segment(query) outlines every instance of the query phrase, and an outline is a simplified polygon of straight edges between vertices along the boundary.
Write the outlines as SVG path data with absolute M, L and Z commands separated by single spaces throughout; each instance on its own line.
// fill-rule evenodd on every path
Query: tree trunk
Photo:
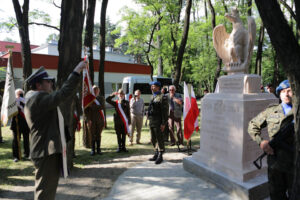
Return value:
M 64 82 L 75 67 L 81 60 L 82 40 L 83 19 L 84 19 L 82 12 L 82 0 L 62 0 L 61 5 L 61 12 L 60 33 L 60 37 L 58 46 L 59 54 L 58 70 L 57 79 L 57 87 L 61 88 Z M 69 127 L 69 132 L 71 133 L 75 132 L 73 124 L 74 122 L 73 117 L 74 109 L 74 97 L 70 104 L 70 101 L 66 101 L 61 105 L 61 109 L 64 117 L 65 125 Z M 68 144 L 68 166 L 70 169 L 73 165 L 73 157 L 72 140 Z
M 221 72 L 222 66 L 222 59 L 216 54 L 217 59 L 218 61 L 218 65 L 216 69 L 214 78 L 213 83 L 213 90 L 215 90 L 218 80 L 219 77 Z M 211 23 L 212 25 L 212 29 L 214 29 L 216 25 L 215 17 L 216 13 L 215 15 L 215 10 L 211 2 L 211 0 L 208 0 L 208 4 L 211 12 L 212 19 Z M 225 3 L 224 4 L 225 6 Z
M 277 1 L 269 0 L 255 0 L 256 4 L 264 25 L 270 37 L 272 45 L 274 46 L 276 53 L 281 64 L 282 64 L 290 82 L 292 90 L 294 95 L 293 99 L 293 103 L 295 126 L 296 153 L 295 158 L 295 171 L 292 195 L 291 199 L 293 200 L 300 199 L 300 159 L 298 150 L 300 146 L 300 133 L 299 129 L 300 121 L 300 109 L 299 105 L 300 93 L 300 56 L 300 47 L 291 28 L 288 24 L 283 14 Z M 300 16 L 300 9 L 297 10 L 297 3 L 299 9 L 299 1 L 295 1 L 296 10 L 296 14 Z
M 104 80 L 104 76 L 105 52 L 105 30 L 106 16 L 106 12 L 107 8 L 108 0 L 103 0 L 102 3 L 101 9 L 100 24 L 101 22 L 100 29 L 100 57 L 99 74 L 99 79 L 98 77 L 100 92 L 101 90 L 101 95 L 105 96 Z
M 28 23 L 28 22 L 29 0 L 24 0 L 22 8 L 22 11 L 18 0 L 14 0 L 12 1 L 13 3 L 15 12 L 18 25 L 19 34 L 21 42 L 21 52 L 22 60 L 23 72 L 23 76 L 24 80 L 31 75 L 32 71 L 31 53 L 29 36 Z M 27 92 L 28 88 L 27 84 L 24 84 L 24 90 Z
M 187 0 L 184 23 L 183 33 L 181 43 L 179 48 L 178 53 L 176 64 L 175 74 L 174 83 L 175 87 L 178 87 L 181 75 L 181 70 L 183 58 L 184 53 L 187 40 L 188 36 L 189 27 L 190 21 L 190 14 L 192 2 L 192 0 Z
M 86 20 L 85 34 L 84 41 L 84 46 L 88 47 L 89 49 L 89 72 L 91 79 L 93 85 L 94 83 L 94 77 L 93 52 L 93 41 L 94 23 L 95 10 L 96 4 L 96 0 L 88 0 L 88 4 Z
M 157 75 L 159 76 L 163 76 L 163 59 L 161 55 L 161 51 L 162 41 L 160 35 L 158 35 L 157 38 L 157 48 L 160 52 L 158 58 L 158 66 L 157 64 L 158 70 L 157 69 L 158 73 Z M 160 24 L 158 24 L 157 27 L 157 31 L 161 30 L 160 29 Z
M 257 74 L 261 76 L 261 68 L 262 60 L 262 56 L 263 48 L 262 50 L 264 38 L 264 27 L 263 22 L 260 27 L 260 32 L 258 40 L 258 44 L 256 60 L 255 69 L 255 74 Z
M 102 3 L 101 7 L 100 26 L 100 57 L 99 72 L 98 79 L 100 91 L 101 95 L 105 97 L 105 91 L 104 82 L 105 84 L 104 78 L 105 60 L 105 37 L 106 27 L 105 29 L 106 21 L 106 12 L 107 8 L 108 0 L 103 0 Z M 107 120 L 105 120 L 105 128 L 107 128 Z M 104 114 L 106 119 L 106 109 L 104 109 Z
M 252 14 L 252 0 L 247 0 L 247 12 L 248 16 L 251 16 Z

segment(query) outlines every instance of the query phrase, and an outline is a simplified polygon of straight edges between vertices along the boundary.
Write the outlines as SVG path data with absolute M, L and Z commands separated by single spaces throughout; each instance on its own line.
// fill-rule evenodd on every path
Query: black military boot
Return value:
M 96 155 L 95 154 L 95 142 L 96 141 L 92 140 L 92 148 L 90 154 L 92 156 Z
M 160 152 L 159 152 L 158 156 L 155 162 L 155 164 L 159 164 L 163 161 L 163 157 L 162 154 L 164 153 Z
M 97 149 L 97 154 L 102 155 L 100 147 L 100 140 L 98 140 L 96 141 Z
M 156 150 L 154 156 L 153 157 L 148 160 L 150 161 L 156 161 L 156 160 L 158 156 L 158 150 Z

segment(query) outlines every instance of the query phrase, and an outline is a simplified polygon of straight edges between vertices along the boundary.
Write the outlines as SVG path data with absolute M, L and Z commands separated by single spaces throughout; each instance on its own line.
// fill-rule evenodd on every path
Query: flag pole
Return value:
M 2 123 L 0 119 L 0 143 L 4 143 L 2 135 Z
M 18 150 L 19 159 L 20 161 L 22 157 L 21 152 L 20 137 L 19 121 L 18 118 L 19 110 L 17 107 L 18 111 L 15 117 L 16 123 L 17 138 L 17 142 Z M 9 51 L 9 55 L 10 63 L 11 63 L 9 67 L 10 67 L 10 70 L 12 74 L 12 79 L 15 79 L 14 78 L 14 74 L 12 64 L 13 66 L 12 59 L 12 52 L 10 48 Z M 13 80 L 11 80 L 13 81 L 15 80 Z

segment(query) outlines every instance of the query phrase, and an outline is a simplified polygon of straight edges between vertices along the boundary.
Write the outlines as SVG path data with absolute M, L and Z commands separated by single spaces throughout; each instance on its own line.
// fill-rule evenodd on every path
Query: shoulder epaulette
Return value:
M 278 106 L 280 104 L 278 103 L 272 103 L 268 105 L 268 108 Z

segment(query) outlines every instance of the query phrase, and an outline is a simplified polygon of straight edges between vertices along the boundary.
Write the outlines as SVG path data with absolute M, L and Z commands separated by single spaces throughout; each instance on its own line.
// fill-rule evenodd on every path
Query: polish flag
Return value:
M 195 96 L 192 85 L 191 88 L 191 99 L 188 92 L 188 88 L 185 82 L 184 83 L 184 109 L 183 113 L 184 123 L 184 136 L 186 140 L 189 140 L 195 129 L 195 127 L 197 132 L 199 130 L 198 121 L 199 110 L 197 104 Z
M 88 65 L 83 69 L 83 85 L 82 102 L 83 110 L 88 107 L 91 103 L 93 103 L 96 98 L 92 88 L 89 72 Z M 86 55 L 86 58 L 85 56 L 84 60 L 88 60 Z

